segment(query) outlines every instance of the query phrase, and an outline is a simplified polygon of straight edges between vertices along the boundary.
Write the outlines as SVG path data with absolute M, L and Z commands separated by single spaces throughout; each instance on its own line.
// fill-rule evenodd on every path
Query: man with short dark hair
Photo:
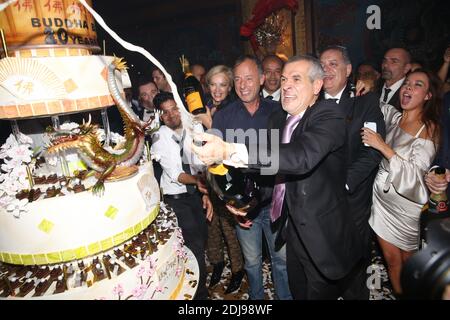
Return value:
M 367 92 L 373 92 L 377 91 L 379 86 L 379 82 L 381 75 L 373 63 L 369 61 L 365 61 L 358 65 L 357 70 L 355 77 L 356 91 L 358 91 L 358 82 L 363 81 L 367 87 L 365 90 Z
M 277 101 L 280 101 L 280 85 L 281 73 L 283 66 L 284 62 L 278 56 L 274 55 L 269 55 L 263 58 L 262 65 L 263 71 L 265 79 L 261 93 L 262 97 L 265 98 Z
M 206 284 L 206 278 L 205 249 L 207 237 L 207 229 L 206 220 L 211 220 L 213 212 L 212 206 L 202 179 L 197 173 L 204 173 L 205 167 L 191 151 L 191 144 L 192 138 L 188 130 L 184 129 L 181 120 L 181 115 L 172 93 L 163 92 L 156 95 L 154 99 L 154 106 L 162 112 L 161 119 L 164 123 L 154 135 L 152 149 L 153 154 L 158 158 L 163 170 L 160 183 L 165 202 L 174 209 L 186 245 L 193 253 L 197 260 L 200 272 L 196 299 L 206 299 L 208 295 Z M 203 210 L 206 209 L 206 218 Z

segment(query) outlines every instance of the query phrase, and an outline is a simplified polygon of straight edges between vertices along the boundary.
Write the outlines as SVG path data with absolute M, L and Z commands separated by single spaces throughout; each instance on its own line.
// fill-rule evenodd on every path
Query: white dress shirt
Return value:
M 386 87 L 386 84 L 383 85 L 383 88 L 380 97 L 379 101 L 382 103 L 383 103 L 384 92 L 385 88 L 388 88 L 392 90 L 388 93 L 388 99 L 387 97 L 386 103 L 389 103 L 390 100 L 397 91 L 401 86 L 403 83 L 405 79 L 405 77 L 399 80 L 389 87 Z
M 163 170 L 160 183 L 163 193 L 168 195 L 179 194 L 187 192 L 185 184 L 179 182 L 178 179 L 179 175 L 184 172 L 180 152 L 180 147 L 179 143 L 182 139 L 182 134 L 178 134 L 177 132 L 164 125 L 153 135 L 153 143 L 151 149 L 152 153 L 159 161 Z M 184 159 L 186 159 L 190 165 L 190 172 L 185 172 L 189 174 L 195 175 L 199 172 L 203 172 L 206 168 L 205 166 L 191 150 L 192 137 L 187 129 L 183 144 Z
M 144 108 L 143 114 L 142 117 L 142 121 L 147 122 L 150 120 L 151 116 L 152 116 L 156 113 L 152 110 L 149 110 Z
M 271 94 L 269 93 L 263 88 L 262 93 L 263 98 L 266 98 L 268 96 L 272 96 L 274 101 L 280 101 L 281 89 L 282 88 L 280 88 Z
M 332 96 L 329 94 L 325 92 L 324 97 L 326 99 L 336 99 L 336 103 L 339 103 L 341 97 L 345 89 L 345 85 L 344 88 L 337 94 L 338 95 Z

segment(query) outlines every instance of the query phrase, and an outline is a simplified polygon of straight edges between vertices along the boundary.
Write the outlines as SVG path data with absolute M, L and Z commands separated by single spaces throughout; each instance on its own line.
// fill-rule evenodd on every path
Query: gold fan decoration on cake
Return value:
M 55 74 L 52 70 L 35 60 L 16 58 L 5 58 L 0 60 L 0 86 L 11 94 L 15 98 L 20 100 L 16 102 L 28 102 L 33 101 L 55 99 L 65 99 L 66 91 L 62 82 Z

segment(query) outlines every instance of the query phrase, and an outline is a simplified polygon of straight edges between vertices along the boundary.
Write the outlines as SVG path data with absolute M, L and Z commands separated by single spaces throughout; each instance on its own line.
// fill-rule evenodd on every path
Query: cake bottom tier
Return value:
M 138 235 L 121 245 L 94 256 L 64 264 L 40 266 L 18 266 L 0 262 L 0 299 L 51 299 L 82 300 L 103 299 L 114 300 L 147 299 L 167 300 L 176 299 L 193 299 L 197 288 L 199 271 L 197 262 L 191 251 L 185 245 L 174 212 L 161 202 L 161 211 L 156 220 Z

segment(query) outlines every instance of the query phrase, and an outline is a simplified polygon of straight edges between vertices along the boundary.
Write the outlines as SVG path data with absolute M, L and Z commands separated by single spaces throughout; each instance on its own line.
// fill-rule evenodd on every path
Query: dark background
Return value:
M 414 59 L 422 63 L 429 68 L 437 70 L 443 62 L 442 58 L 446 47 L 450 45 L 450 0 L 418 0 L 414 1 L 400 0 L 321 0 L 314 1 L 316 22 L 315 35 L 315 47 L 319 49 L 328 44 L 340 44 L 348 47 L 354 66 L 365 59 L 371 60 L 379 66 L 384 53 L 388 48 L 396 46 L 404 46 L 411 52 Z M 371 5 L 378 5 L 381 9 L 381 30 L 369 30 L 366 26 L 366 21 L 369 16 L 366 12 L 367 7 Z
M 94 0 L 93 5 L 95 10 L 104 18 L 105 22 L 125 40 L 146 49 L 161 63 L 176 81 L 181 75 L 181 68 L 178 58 L 183 54 L 188 58 L 191 64 L 200 63 L 208 68 L 218 64 L 224 64 L 231 65 L 236 57 L 240 55 L 243 50 L 239 34 L 239 27 L 241 23 L 240 0 L 131 0 L 123 1 L 125 4 L 118 7 L 111 2 Z M 150 76 L 153 65 L 142 55 L 125 50 L 97 25 L 97 32 L 100 46 L 102 46 L 102 39 L 106 39 L 106 55 L 115 54 L 126 58 L 130 67 L 129 71 L 133 84 L 136 82 L 139 74 Z
M 242 23 L 241 0 L 128 0 L 119 5 L 115 2 L 100 0 L 94 0 L 94 7 L 103 17 L 108 25 L 127 41 L 145 48 L 161 62 L 175 80 L 179 80 L 182 72 L 177 58 L 183 54 L 193 63 L 200 63 L 209 68 L 217 64 L 232 65 L 234 60 L 243 53 L 245 40 L 239 37 L 239 28 Z M 380 66 L 383 54 L 390 46 L 406 46 L 413 54 L 414 58 L 435 71 L 440 66 L 445 49 L 450 43 L 450 1 L 446 0 L 339 0 L 305 0 L 311 2 L 313 21 L 313 44 L 316 51 L 329 44 L 340 44 L 348 46 L 354 67 L 367 58 Z M 130 75 L 134 85 L 141 74 L 150 75 L 153 65 L 141 55 L 127 51 L 118 44 L 98 26 L 99 45 L 106 39 L 106 54 L 122 56 L 128 61 Z M 381 8 L 381 30 L 369 30 L 366 26 L 366 21 L 369 16 L 366 12 L 367 7 L 374 4 Z

